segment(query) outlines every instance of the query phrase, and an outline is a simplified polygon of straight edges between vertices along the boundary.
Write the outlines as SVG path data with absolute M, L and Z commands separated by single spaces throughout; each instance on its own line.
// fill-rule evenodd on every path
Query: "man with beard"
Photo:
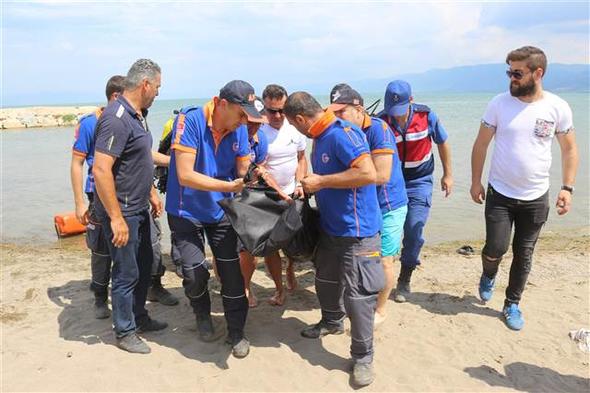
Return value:
M 482 252 L 483 271 L 479 284 L 479 293 L 482 300 L 487 301 L 492 298 L 498 266 L 509 246 L 512 225 L 515 229 L 512 247 L 513 255 L 503 311 L 504 322 L 512 330 L 521 330 L 525 322 L 518 306 L 532 265 L 533 251 L 543 225 L 547 219 L 549 211 L 549 171 L 551 163 L 551 146 L 554 135 L 561 147 L 562 177 L 563 183 L 557 197 L 556 206 L 558 215 L 565 215 L 570 209 L 578 160 L 578 156 L 571 110 L 567 102 L 555 95 L 543 90 L 542 79 L 546 72 L 547 60 L 543 51 L 530 45 L 509 52 L 506 59 L 509 69 L 505 72 L 510 79 L 510 90 L 495 97 L 490 101 L 482 119 L 479 133 L 473 147 L 471 160 L 472 174 L 471 197 L 478 204 L 485 202 L 486 242 Z M 487 194 L 480 183 L 488 145 L 495 136 L 495 145 L 489 172 Z

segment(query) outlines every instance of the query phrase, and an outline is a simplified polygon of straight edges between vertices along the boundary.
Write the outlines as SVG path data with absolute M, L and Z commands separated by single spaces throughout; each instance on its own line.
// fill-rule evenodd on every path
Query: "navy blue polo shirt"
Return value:
M 123 216 L 129 216 L 148 208 L 153 174 L 153 161 L 151 152 L 152 144 L 152 137 L 147 126 L 144 115 L 137 113 L 123 96 L 120 96 L 106 107 L 96 126 L 95 143 L 95 151 L 115 157 L 115 162 L 112 169 L 115 183 L 116 194 Z M 106 213 L 95 190 L 96 207 L 99 214 Z

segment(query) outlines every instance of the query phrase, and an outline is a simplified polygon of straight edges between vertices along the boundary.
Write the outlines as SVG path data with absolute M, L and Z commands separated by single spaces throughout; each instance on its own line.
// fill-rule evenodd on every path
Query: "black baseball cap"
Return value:
M 220 91 L 219 98 L 227 100 L 229 102 L 240 105 L 250 120 L 259 121 L 263 118 L 260 113 L 256 108 L 254 104 L 255 98 L 256 98 L 254 88 L 247 82 L 240 80 L 234 80 L 227 83 Z
M 341 110 L 348 105 L 358 105 L 363 106 L 364 102 L 362 96 L 355 90 L 348 85 L 343 83 L 335 86 L 332 90 L 330 97 L 330 101 L 331 105 L 328 106 L 328 109 L 332 111 L 337 111 Z
M 255 109 L 259 112 L 260 116 L 261 116 L 260 119 L 254 119 L 250 117 L 248 118 L 248 122 L 257 123 L 268 123 L 268 119 L 264 113 L 264 104 L 261 98 L 257 96 L 256 96 L 253 104 L 254 104 Z

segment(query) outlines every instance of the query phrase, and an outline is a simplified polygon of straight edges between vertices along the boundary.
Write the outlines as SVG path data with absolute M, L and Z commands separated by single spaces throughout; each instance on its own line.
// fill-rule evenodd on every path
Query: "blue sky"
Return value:
M 247 1 L 156 2 L 70 1 L 33 2 L 2 0 L 2 99 L 5 106 L 36 104 L 93 102 L 102 101 L 105 82 L 113 74 L 124 74 L 136 58 L 147 57 L 159 63 L 163 70 L 161 95 L 163 99 L 212 96 L 230 79 L 243 79 L 252 83 L 259 92 L 267 83 L 280 83 L 292 91 L 328 81 L 333 82 L 392 77 L 402 74 L 463 65 L 502 62 L 510 49 L 529 44 L 544 48 L 551 62 L 568 63 L 589 63 L 589 11 L 587 2 L 371 2 L 349 1 L 301 1 L 297 2 Z

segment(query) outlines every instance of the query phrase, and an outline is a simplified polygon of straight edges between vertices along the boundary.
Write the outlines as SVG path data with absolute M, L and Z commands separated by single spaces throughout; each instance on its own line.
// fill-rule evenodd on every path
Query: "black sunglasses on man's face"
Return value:
M 522 71 L 518 70 L 513 71 L 509 70 L 506 70 L 506 74 L 508 78 L 514 78 L 517 80 L 521 80 L 524 76 L 525 75 Z
M 265 106 L 265 110 L 268 114 L 273 115 L 278 114 L 282 115 L 283 113 L 283 109 L 274 109 L 266 107 Z

